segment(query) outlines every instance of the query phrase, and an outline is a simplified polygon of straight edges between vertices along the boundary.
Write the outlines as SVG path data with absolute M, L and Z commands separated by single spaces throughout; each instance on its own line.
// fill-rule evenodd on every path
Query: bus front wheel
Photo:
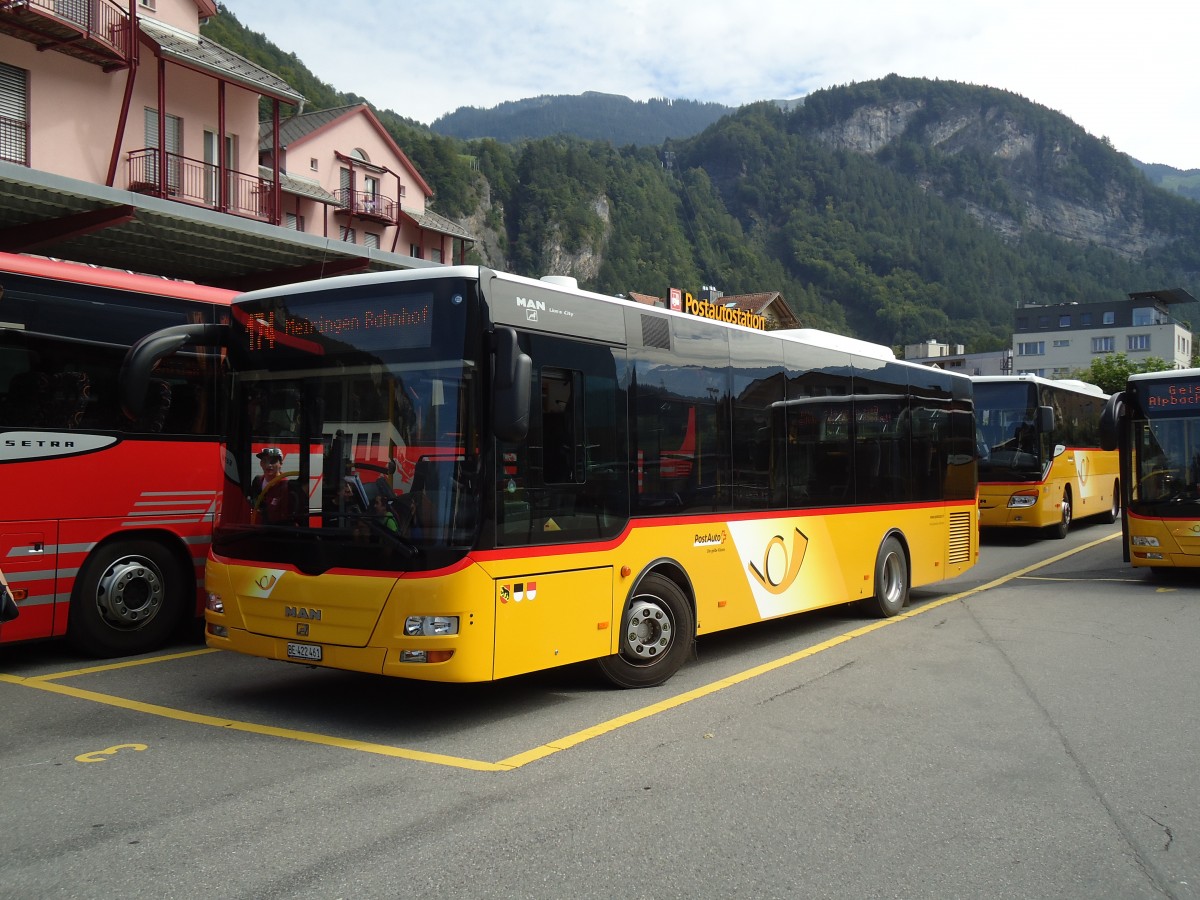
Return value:
M 867 612 L 887 619 L 898 614 L 908 602 L 910 585 L 908 560 L 901 543 L 894 535 L 889 535 L 880 545 L 875 565 L 874 575 L 875 595 L 860 602 L 861 608 Z
M 1068 535 L 1072 518 L 1072 502 L 1071 494 L 1069 489 L 1064 489 L 1061 505 L 1061 510 L 1060 519 L 1057 525 L 1050 526 L 1052 535 L 1059 539 L 1065 539 Z
M 186 598 L 194 597 L 194 590 L 184 577 L 181 565 L 164 546 L 149 540 L 118 541 L 100 548 L 88 559 L 79 574 L 72 597 L 67 632 L 68 639 L 79 651 L 94 656 L 107 657 L 137 654 L 157 649 L 167 642 L 182 614 Z
M 623 688 L 637 688 L 655 686 L 666 682 L 685 662 L 695 636 L 695 617 L 687 596 L 673 580 L 652 572 L 642 579 L 623 613 L 618 653 L 599 660 L 600 671 L 614 684 Z

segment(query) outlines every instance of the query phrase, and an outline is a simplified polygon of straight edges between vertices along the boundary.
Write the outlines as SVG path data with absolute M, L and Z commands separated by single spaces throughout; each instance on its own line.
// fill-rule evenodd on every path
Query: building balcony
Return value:
M 335 208 L 335 214 L 353 216 L 387 225 L 394 225 L 397 221 L 397 204 L 393 199 L 382 195 L 346 189 L 340 189 L 334 192 L 338 204 Z
M 221 174 L 219 166 L 167 152 L 165 178 L 159 178 L 160 153 L 157 149 L 148 148 L 130 152 L 128 160 L 128 186 L 131 191 L 156 196 L 237 216 L 275 224 L 273 181 L 232 170 L 224 171 L 224 197 L 221 190 Z
M 111 0 L 0 0 L 0 32 L 34 44 L 39 51 L 53 50 L 101 67 L 106 71 L 124 68 L 129 64 L 131 46 L 131 22 L 128 12 Z

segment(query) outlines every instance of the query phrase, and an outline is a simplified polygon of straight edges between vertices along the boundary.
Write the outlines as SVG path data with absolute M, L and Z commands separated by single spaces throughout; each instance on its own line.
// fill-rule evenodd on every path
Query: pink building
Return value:
M 464 230 L 426 208 L 433 192 L 366 106 L 301 115 L 304 99 L 278 77 L 199 34 L 201 21 L 218 13 L 214 0 L 0 0 L 0 250 L 37 253 L 239 287 L 249 287 L 350 272 L 459 261 L 472 239 Z M 273 109 L 269 122 L 259 122 L 260 97 Z
M 291 116 L 282 122 L 279 132 L 279 154 L 283 201 L 283 223 L 300 231 L 321 231 L 340 240 L 440 263 L 461 262 L 471 235 L 454 223 L 426 209 L 433 191 L 366 104 Z M 273 123 L 262 123 L 261 151 L 264 174 L 274 168 Z

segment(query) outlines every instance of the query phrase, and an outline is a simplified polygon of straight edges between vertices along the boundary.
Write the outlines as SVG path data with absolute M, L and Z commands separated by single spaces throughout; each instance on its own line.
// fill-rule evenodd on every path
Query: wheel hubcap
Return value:
M 119 628 L 130 630 L 141 628 L 151 620 L 161 608 L 164 600 L 164 585 L 162 575 L 146 559 L 135 557 L 127 557 L 114 561 L 99 580 L 96 593 L 96 602 L 101 615 L 111 624 Z
M 897 554 L 892 553 L 887 556 L 882 567 L 883 583 L 880 587 L 881 594 L 885 602 L 890 606 L 896 606 L 902 599 L 903 581 L 901 574 L 901 564 Z
M 630 607 L 625 619 L 623 644 L 625 656 L 634 661 L 646 663 L 651 662 L 666 653 L 673 640 L 673 627 L 669 613 L 655 598 L 636 598 Z

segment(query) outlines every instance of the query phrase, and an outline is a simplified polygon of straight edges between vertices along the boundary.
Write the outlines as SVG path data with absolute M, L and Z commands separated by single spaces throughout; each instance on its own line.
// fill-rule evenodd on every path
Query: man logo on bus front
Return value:
M 762 587 L 771 594 L 781 594 L 788 590 L 797 578 L 807 549 L 808 539 L 797 527 L 792 537 L 792 547 L 789 553 L 783 536 L 776 535 L 768 542 L 764 551 L 761 570 L 753 562 L 747 566 L 751 573 Z

